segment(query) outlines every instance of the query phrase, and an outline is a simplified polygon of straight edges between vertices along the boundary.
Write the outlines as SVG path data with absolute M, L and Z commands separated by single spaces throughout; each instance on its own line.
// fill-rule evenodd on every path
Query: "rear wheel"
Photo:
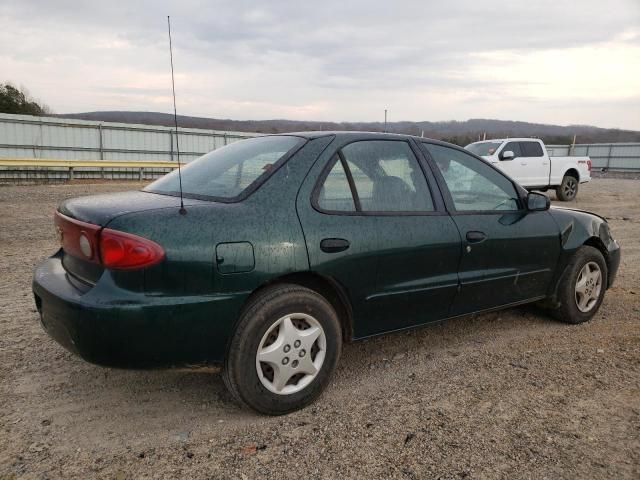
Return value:
M 564 201 L 570 201 L 574 199 L 577 195 L 579 187 L 579 183 L 578 179 L 571 175 L 565 175 L 560 185 L 556 189 L 556 195 L 559 200 Z
M 566 268 L 558 287 L 558 298 L 560 305 L 552 312 L 556 318 L 567 323 L 578 324 L 590 320 L 598 311 L 603 299 L 608 279 L 608 273 L 605 260 L 601 252 L 594 247 L 583 246 L 575 253 L 574 257 Z
M 302 408 L 317 398 L 328 384 L 337 364 L 342 344 L 341 328 L 336 312 L 326 299 L 314 291 L 300 286 L 283 284 L 269 288 L 259 294 L 244 311 L 231 341 L 225 362 L 224 379 L 230 391 L 239 402 L 259 412 L 270 415 L 278 415 Z

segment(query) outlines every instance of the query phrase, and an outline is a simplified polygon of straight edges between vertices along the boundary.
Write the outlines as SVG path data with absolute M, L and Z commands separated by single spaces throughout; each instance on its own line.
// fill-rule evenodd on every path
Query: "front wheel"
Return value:
M 565 175 L 560 185 L 556 189 L 556 194 L 557 198 L 561 201 L 570 201 L 574 199 L 577 195 L 579 187 L 579 183 L 578 179 L 573 176 L 569 175 Z
M 603 300 L 608 280 L 608 272 L 605 260 L 601 252 L 596 248 L 589 246 L 584 246 L 578 249 L 565 271 L 559 283 L 558 294 L 559 306 L 552 312 L 556 318 L 566 323 L 577 324 L 590 320 L 597 312 Z
M 316 292 L 300 286 L 283 284 L 268 288 L 255 297 L 245 310 L 239 322 L 228 349 L 223 377 L 229 390 L 239 402 L 261 413 L 272 415 L 279 415 L 302 408 L 316 399 L 326 387 L 335 369 L 341 352 L 342 342 L 341 328 L 336 312 L 328 301 Z

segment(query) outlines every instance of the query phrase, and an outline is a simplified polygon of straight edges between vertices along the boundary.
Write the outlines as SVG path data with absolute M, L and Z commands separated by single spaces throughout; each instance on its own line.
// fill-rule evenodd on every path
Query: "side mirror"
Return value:
M 516 157 L 515 156 L 514 152 L 509 150 L 510 151 L 505 151 L 500 155 L 500 159 L 503 160 L 512 160 Z
M 529 211 L 547 211 L 550 207 L 550 199 L 545 195 L 541 193 L 535 192 L 530 192 L 527 196 L 527 207 Z

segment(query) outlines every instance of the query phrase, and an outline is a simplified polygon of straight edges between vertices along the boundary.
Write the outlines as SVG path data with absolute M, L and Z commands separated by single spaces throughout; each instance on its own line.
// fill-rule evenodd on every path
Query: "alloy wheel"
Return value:
M 577 182 L 573 177 L 569 177 L 564 183 L 563 190 L 564 195 L 568 198 L 571 199 L 576 196 L 577 190 Z
M 599 265 L 592 261 L 585 264 L 578 274 L 575 286 L 575 299 L 578 309 L 582 312 L 586 313 L 593 309 L 596 304 L 600 295 L 602 286 L 602 272 Z

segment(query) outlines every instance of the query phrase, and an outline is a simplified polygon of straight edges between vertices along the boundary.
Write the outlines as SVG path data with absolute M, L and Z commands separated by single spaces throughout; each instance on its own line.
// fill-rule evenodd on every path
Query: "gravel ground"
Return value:
M 51 219 L 54 207 L 62 198 L 133 188 L 135 184 L 85 184 L 46 186 L 0 187 L 0 478 L 293 478 L 640 478 L 640 181 L 620 179 L 596 179 L 582 188 L 575 207 L 593 210 L 610 218 L 614 235 L 624 248 L 617 284 L 607 293 L 602 309 L 590 323 L 572 327 L 552 321 L 542 312 L 531 306 L 464 318 L 402 334 L 390 335 L 346 346 L 334 381 L 315 405 L 284 417 L 266 418 L 241 409 L 230 398 L 219 375 L 201 371 L 120 371 L 93 366 L 69 354 L 46 336 L 39 324 L 30 289 L 32 268 L 56 248 Z

